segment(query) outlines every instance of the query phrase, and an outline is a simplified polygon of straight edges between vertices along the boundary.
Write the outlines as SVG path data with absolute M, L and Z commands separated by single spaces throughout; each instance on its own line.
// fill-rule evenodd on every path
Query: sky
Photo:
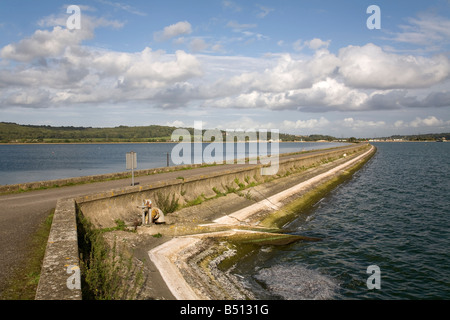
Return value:
M 204 129 L 277 129 L 281 132 L 299 135 L 324 134 L 340 137 L 374 138 L 395 135 L 450 132 L 450 0 L 414 1 L 349 0 L 307 1 L 303 0 L 255 1 L 208 0 L 202 1 L 125 1 L 103 0 L 66 2 L 62 1 L 0 0 L 0 121 L 39 125 L 100 127 L 162 125 L 193 127 L 195 121 L 201 121 Z

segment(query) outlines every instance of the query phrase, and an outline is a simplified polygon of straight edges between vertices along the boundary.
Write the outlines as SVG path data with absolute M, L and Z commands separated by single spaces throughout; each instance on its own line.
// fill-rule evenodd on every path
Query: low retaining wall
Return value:
M 79 265 L 78 243 L 77 232 L 75 199 L 60 199 L 57 203 L 49 236 L 44 258 L 39 282 L 35 299 L 38 300 L 81 300 L 81 275 Z
M 86 176 L 68 178 L 42 181 L 35 182 L 31 182 L 0 186 L 0 194 L 48 188 L 67 186 L 78 184 L 97 182 L 109 180 L 122 179 L 131 177 L 131 171 L 127 171 L 123 172 L 105 174 Z M 134 171 L 135 177 L 148 175 L 195 168 L 204 166 L 200 164 L 194 164 L 190 165 L 184 165 L 149 169 L 137 170 Z
M 263 165 L 249 165 L 240 168 L 182 179 L 174 179 L 160 182 L 152 185 L 128 187 L 71 199 L 62 199 L 58 200 L 49 237 L 36 296 L 36 300 L 81 300 L 81 287 L 77 235 L 76 212 L 77 206 L 85 217 L 97 228 L 112 227 L 116 225 L 115 221 L 119 219 L 131 224 L 140 216 L 141 211 L 137 206 L 141 204 L 143 199 L 154 199 L 158 192 L 177 196 L 180 204 L 187 203 L 200 196 L 207 197 L 215 196 L 216 192 L 213 188 L 221 192 L 227 191 L 227 188 L 240 188 L 239 184 L 248 185 L 255 182 L 263 182 L 274 177 L 260 175 Z M 293 172 L 298 172 L 306 168 L 346 156 L 366 149 L 368 145 L 356 145 L 345 148 L 341 148 L 299 158 L 284 159 L 279 165 L 278 178 Z

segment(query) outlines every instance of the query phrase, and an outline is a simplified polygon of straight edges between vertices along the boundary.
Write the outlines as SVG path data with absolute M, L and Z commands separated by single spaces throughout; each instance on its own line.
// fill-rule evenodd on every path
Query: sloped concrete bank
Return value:
M 313 197 L 314 192 L 321 196 L 343 180 L 348 178 L 364 164 L 376 151 L 375 146 L 370 149 L 338 164 L 330 165 L 328 169 L 320 173 L 316 170 L 316 174 L 302 182 L 273 195 L 265 197 L 251 205 L 213 220 L 211 224 L 203 224 L 202 227 L 209 228 L 210 232 L 204 232 L 175 237 L 161 245 L 149 250 L 149 257 L 157 267 L 169 289 L 175 298 L 180 300 L 227 299 L 254 299 L 254 297 L 231 272 L 234 263 L 241 257 L 256 246 L 285 244 L 294 241 L 318 241 L 320 240 L 280 233 L 278 227 L 291 220 L 301 207 L 305 207 L 304 197 Z M 295 208 L 287 208 L 290 202 L 294 202 Z
M 288 158 L 280 162 L 278 174 L 270 177 L 261 175 L 262 165 L 247 165 L 203 176 L 184 178 L 181 170 L 179 178 L 148 185 L 128 187 L 71 199 L 59 199 L 43 265 L 36 299 L 81 299 L 81 291 L 74 285 L 80 283 L 80 275 L 77 268 L 82 262 L 78 258 L 76 217 L 85 219 L 97 230 L 112 229 L 104 234 L 104 238 L 115 248 L 116 244 L 133 255 L 133 264 L 142 267 L 145 276 L 143 283 L 134 297 L 138 299 L 243 299 L 252 297 L 230 273 L 221 271 L 219 267 L 225 265 L 236 256 L 233 243 L 286 243 L 303 239 L 280 233 L 277 224 L 257 225 L 270 213 L 278 212 L 286 204 L 327 181 L 348 172 L 349 167 L 370 157 L 376 149 L 368 145 L 354 145 L 325 151 L 318 154 Z M 166 215 L 167 224 L 162 225 L 140 226 L 135 222 L 140 219 L 141 212 L 138 207 L 147 197 L 155 201 L 156 205 L 163 198 L 173 197 L 180 209 Z M 126 230 L 114 230 L 120 220 L 127 226 Z M 181 252 L 176 241 L 183 241 L 185 251 Z M 184 289 L 176 289 L 184 280 L 187 285 Z M 299 189 L 298 185 L 309 180 L 308 184 Z M 171 275 L 164 274 L 165 270 L 174 270 Z M 346 164 L 336 171 L 331 169 Z M 326 173 L 316 180 L 311 179 Z M 285 192 L 278 198 L 274 195 Z M 271 204 L 263 207 L 262 202 Z M 195 284 L 202 284 L 200 290 Z

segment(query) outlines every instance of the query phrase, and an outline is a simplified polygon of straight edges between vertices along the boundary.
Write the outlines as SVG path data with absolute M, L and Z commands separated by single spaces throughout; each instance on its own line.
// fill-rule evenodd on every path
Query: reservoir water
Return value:
M 138 169 L 147 169 L 167 166 L 167 156 L 177 144 L 173 143 L 142 143 L 124 144 L 36 144 L 14 145 L 0 145 L 0 185 L 12 184 L 93 175 L 120 172 L 126 171 L 126 153 L 132 151 L 136 152 Z M 343 145 L 342 143 L 317 143 L 312 142 L 294 143 L 279 143 L 279 152 L 284 153 L 330 148 Z M 243 154 L 239 154 L 236 147 L 235 158 L 243 158 Z M 202 148 L 206 148 L 209 144 L 204 143 Z M 171 161 L 169 165 L 175 165 Z M 268 150 L 270 154 L 270 143 Z
M 388 299 L 450 299 L 450 143 L 419 143 L 374 143 L 378 150 L 374 157 L 348 181 L 340 185 L 307 212 L 301 212 L 296 220 L 285 226 L 289 232 L 322 238 L 320 242 L 299 242 L 284 246 L 263 247 L 236 266 L 233 272 L 241 277 L 246 285 L 261 299 Z M 380 271 L 376 276 L 380 281 L 380 289 L 368 289 L 367 280 L 374 274 L 366 272 L 369 266 L 377 266 Z M 372 277 L 369 283 L 375 283 Z

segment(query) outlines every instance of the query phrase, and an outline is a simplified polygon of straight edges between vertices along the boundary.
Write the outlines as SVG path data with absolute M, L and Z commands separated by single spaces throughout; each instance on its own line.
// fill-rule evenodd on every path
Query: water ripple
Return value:
M 337 188 L 310 212 L 302 213 L 301 217 L 286 227 L 300 234 L 321 237 L 323 241 L 311 243 L 296 243 L 284 248 L 276 248 L 265 262 L 260 262 L 257 269 L 248 270 L 249 276 L 254 276 L 266 285 L 267 289 L 286 299 L 450 299 L 450 232 L 450 205 L 449 201 L 450 187 L 450 143 L 377 143 L 378 152 L 367 165 L 354 175 L 353 179 Z M 369 265 L 378 265 L 381 271 L 381 290 L 369 290 L 366 285 L 368 275 L 366 271 Z

